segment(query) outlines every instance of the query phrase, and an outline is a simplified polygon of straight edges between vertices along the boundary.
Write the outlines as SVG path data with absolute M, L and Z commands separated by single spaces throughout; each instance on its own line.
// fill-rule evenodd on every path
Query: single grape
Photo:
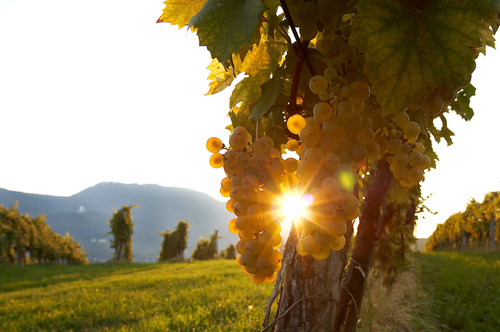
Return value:
M 452 88 L 448 86 L 441 86 L 440 90 L 440 94 L 444 104 L 449 104 L 455 100 L 457 96 L 457 90 Z
M 326 168 L 331 171 L 335 171 L 340 164 L 340 160 L 339 156 L 335 153 L 333 152 L 329 152 L 331 153 L 326 154 L 323 163 Z
M 299 142 L 295 139 L 290 139 L 289 141 L 288 139 L 286 146 L 289 151 L 296 151 L 299 147 Z
M 324 246 L 319 246 L 319 248 L 317 251 L 317 252 L 312 253 L 312 256 L 317 260 L 323 260 L 329 257 L 330 251 L 330 247 L 329 249 L 328 245 L 322 245 Z
M 269 144 L 269 142 L 266 137 L 262 137 L 257 139 L 256 139 L 253 144 L 253 146 L 254 152 L 259 153 L 266 153 L 271 147 Z
M 315 119 L 318 124 L 322 124 L 323 123 L 331 117 L 332 113 L 332 107 L 326 102 L 323 101 L 316 104 L 313 109 L 313 114 Z
M 423 178 L 423 171 L 421 168 L 417 167 L 413 167 L 409 170 L 408 175 L 408 180 L 411 182 L 416 183 L 420 182 Z
M 420 127 L 418 123 L 413 121 L 411 121 L 407 123 L 403 128 L 404 135 L 408 138 L 413 138 L 418 137 L 418 136 L 420 132 Z
M 320 75 L 314 75 L 309 81 L 309 87 L 312 92 L 316 94 L 319 94 L 324 91 L 328 88 L 328 81 L 324 76 Z
M 308 125 L 301 130 L 300 134 L 300 138 L 303 143 L 309 146 L 313 146 L 319 143 L 321 137 L 320 132 L 320 127 L 317 125 Z
M 285 171 L 289 173 L 292 173 L 296 171 L 297 169 L 298 161 L 294 158 L 290 158 L 292 157 L 285 159 Z
M 417 151 L 412 151 L 409 155 L 409 165 L 413 167 L 413 166 L 417 166 L 422 164 L 424 160 L 422 153 L 421 153 Z
M 219 168 L 224 166 L 223 156 L 219 153 L 213 153 L 210 158 L 210 165 L 214 168 Z
M 223 155 L 224 166 L 234 166 L 238 164 L 238 153 L 234 150 L 227 150 Z
M 346 242 L 344 236 L 334 238 L 329 244 L 329 247 L 333 250 L 338 251 L 344 248 Z
M 354 114 L 355 110 L 354 105 L 349 101 L 341 101 L 337 106 L 337 113 L 339 117 L 349 118 L 350 117 Z
M 336 70 L 334 68 L 328 67 L 327 67 L 324 72 L 324 75 L 327 80 L 333 80 L 338 75 Z
M 350 97 L 358 100 L 363 101 L 367 100 L 370 95 L 370 87 L 366 82 L 362 81 L 356 81 L 351 84 L 352 91 L 352 95 Z
M 302 161 L 306 167 L 312 167 L 319 168 L 321 165 L 325 156 L 324 153 L 321 148 L 315 147 L 311 147 L 304 151 L 304 153 L 302 159 Z
M 396 125 L 402 128 L 409 122 L 409 117 L 407 113 L 402 111 L 397 113 L 393 116 L 393 120 Z
M 443 108 L 443 99 L 440 93 L 440 89 L 435 89 L 433 93 L 427 98 L 422 102 L 421 107 L 422 111 L 429 114 L 434 116 L 440 113 Z
M 245 134 L 237 132 L 233 132 L 229 139 L 229 143 L 232 148 L 236 150 L 241 150 L 246 147 L 249 141 L 247 136 Z
M 418 142 L 417 142 L 413 144 L 415 145 L 414 146 L 413 150 L 416 151 L 421 152 L 419 153 L 424 153 L 425 151 L 425 147 L 422 143 Z
M 301 115 L 295 114 L 290 117 L 287 121 L 287 127 L 290 132 L 294 134 L 299 134 L 301 131 L 306 125 L 306 121 Z
M 212 153 L 217 153 L 223 148 L 223 144 L 221 140 L 219 138 L 215 137 L 212 137 L 207 140 L 206 145 L 207 150 Z

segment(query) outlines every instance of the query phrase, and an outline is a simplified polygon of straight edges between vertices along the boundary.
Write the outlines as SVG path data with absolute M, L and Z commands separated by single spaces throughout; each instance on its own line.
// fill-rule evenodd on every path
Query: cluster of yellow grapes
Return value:
M 289 117 L 286 124 L 292 134 L 298 135 L 298 139 L 288 139 L 286 150 L 297 153 L 299 160 L 293 158 L 283 159 L 280 147 L 275 147 L 272 138 L 264 136 L 252 141 L 252 135 L 242 126 L 234 128 L 227 149 L 218 138 L 210 138 L 207 142 L 207 149 L 211 152 L 210 163 L 215 168 L 223 167 L 226 176 L 221 182 L 220 194 L 229 199 L 225 207 L 236 216 L 229 222 L 229 230 L 240 237 L 236 247 L 238 254 L 237 260 L 244 272 L 250 274 L 253 282 L 258 283 L 265 281 L 272 282 L 281 266 L 281 254 L 277 249 L 281 243 L 281 222 L 284 217 L 278 202 L 283 193 L 295 187 L 307 207 L 295 221 L 301 235 L 296 247 L 297 253 L 304 256 L 309 254 L 319 260 L 326 259 L 332 250 L 341 250 L 346 242 L 347 224 L 359 217 L 360 200 L 354 189 L 359 180 L 359 175 L 369 170 L 369 164 L 378 160 L 386 152 L 395 179 L 408 188 L 423 179 L 423 171 L 430 166 L 430 158 L 424 154 L 424 145 L 417 141 L 420 131 L 418 123 L 410 120 L 407 112 L 401 112 L 392 117 L 391 134 L 386 129 L 387 121 L 381 118 L 379 106 L 363 76 L 364 56 L 356 51 L 347 41 L 352 29 L 348 21 L 338 31 L 324 31 L 317 35 L 316 48 L 326 57 L 327 67 L 322 75 L 314 75 L 309 82 L 309 89 L 313 95 L 312 99 L 317 101 L 312 109 Z M 297 12 L 318 13 L 318 8 L 328 4 L 297 0 L 294 7 Z M 438 91 L 440 98 L 433 96 L 428 98 L 444 105 L 453 97 L 451 92 L 443 88 Z M 311 40 L 318 32 L 315 27 L 307 27 L 298 20 L 302 35 L 311 30 Z M 428 100 L 417 106 L 431 113 L 438 108 Z M 331 16 L 326 15 L 317 19 L 327 21 Z
M 297 114 L 290 117 L 287 122 L 288 129 L 293 133 L 299 135 L 301 144 L 295 151 L 301 156 L 296 175 L 299 181 L 298 190 L 310 201 L 308 211 L 303 214 L 301 222 L 303 232 L 302 238 L 297 245 L 297 252 L 301 255 L 310 254 L 317 259 L 326 259 L 330 253 L 330 249 L 341 250 L 345 244 L 346 223 L 358 218 L 360 201 L 353 193 L 353 189 L 358 180 L 357 168 L 363 165 L 366 160 L 377 159 L 380 154 L 380 147 L 375 138 L 370 119 L 361 113 L 364 102 L 370 97 L 370 87 L 365 81 L 356 81 L 342 88 L 340 93 L 330 100 L 329 82 L 325 76 L 317 75 L 312 77 L 309 83 L 309 89 L 321 99 L 314 107 L 312 116 L 305 118 Z M 293 141 L 292 147 L 298 145 Z
M 210 164 L 216 168 L 223 167 L 226 175 L 222 180 L 220 192 L 225 197 L 229 197 L 226 207 L 229 211 L 234 213 L 236 217 L 229 222 L 229 228 L 232 233 L 240 235 L 236 247 L 238 254 L 237 261 L 242 268 L 243 272 L 250 274 L 253 283 L 272 282 L 276 279 L 276 273 L 281 267 L 281 253 L 277 250 L 281 244 L 281 222 L 284 216 L 279 205 L 279 200 L 284 186 L 294 186 L 297 182 L 294 172 L 297 166 L 297 160 L 290 160 L 284 161 L 281 157 L 281 151 L 274 147 L 274 141 L 269 137 L 261 137 L 252 142 L 252 135 L 242 126 L 234 128 L 229 140 L 229 148 L 222 154 L 223 145 L 220 139 L 213 137 L 207 140 L 207 149 L 213 153 L 210 159 Z
M 398 127 L 402 128 L 403 140 L 400 137 L 391 139 L 387 142 L 386 150 L 389 155 L 387 159 L 395 179 L 401 183 L 404 187 L 411 187 L 419 182 L 423 180 L 424 171 L 429 168 L 431 164 L 431 160 L 425 153 L 425 146 L 421 143 L 417 141 L 420 131 L 420 126 L 415 121 L 410 121 L 407 113 L 403 111 L 393 115 L 393 121 Z

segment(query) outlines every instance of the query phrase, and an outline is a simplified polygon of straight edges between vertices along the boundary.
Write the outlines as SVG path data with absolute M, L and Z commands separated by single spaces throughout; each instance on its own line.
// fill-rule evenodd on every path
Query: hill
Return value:
M 112 183 L 101 183 L 68 197 L 62 197 L 24 193 L 0 189 L 0 204 L 10 208 L 15 201 L 19 201 L 19 211 L 34 217 L 39 214 L 46 215 L 47 221 L 54 231 L 60 234 L 68 233 L 85 247 L 90 262 L 101 262 L 110 259 L 113 251 L 110 247 L 111 235 L 106 235 L 110 230 L 107 219 L 112 217 L 113 209 L 119 210 L 123 205 L 140 205 L 131 211 L 134 223 L 133 246 L 134 260 L 138 262 L 152 262 L 157 260 L 163 237 L 157 234 L 169 228 L 173 230 L 179 220 L 190 220 L 188 247 L 184 257 L 189 257 L 200 236 L 207 237 L 217 229 L 223 238 L 219 240 L 219 250 L 225 248 L 228 243 L 235 243 L 238 237 L 228 231 L 227 223 L 232 218 L 230 213 L 226 211 L 225 204 L 216 200 L 205 194 L 184 188 L 164 187 L 156 185 L 147 185 Z

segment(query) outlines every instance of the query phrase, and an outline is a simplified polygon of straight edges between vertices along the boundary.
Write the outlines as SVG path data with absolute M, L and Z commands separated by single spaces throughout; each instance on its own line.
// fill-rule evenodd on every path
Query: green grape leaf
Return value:
M 196 15 L 202 8 L 206 1 L 207 0 L 168 0 L 164 2 L 165 7 L 161 16 L 157 21 L 157 23 L 163 23 L 161 22 L 170 23 L 173 25 L 178 25 L 179 29 L 180 29 L 188 24 L 192 17 Z
M 450 108 L 463 118 L 463 119 L 467 121 L 471 120 L 474 114 L 473 110 L 470 106 L 470 98 L 475 95 L 476 88 L 470 83 L 459 92 L 458 91 L 457 97 L 455 101 L 451 103 Z
M 366 55 L 365 72 L 372 84 L 372 90 L 381 106 L 384 116 L 394 113 L 415 102 L 420 102 L 441 84 L 453 87 L 460 87 L 467 83 L 470 76 L 475 67 L 475 59 L 486 43 L 491 45 L 493 32 L 491 28 L 496 22 L 499 9 L 498 0 L 443 0 L 437 1 L 382 0 L 378 1 L 360 0 L 358 5 L 359 20 L 354 24 L 350 42 Z
M 242 105 L 241 107 L 237 106 L 232 108 L 228 114 L 231 120 L 232 128 L 239 126 L 244 126 L 252 135 L 255 139 L 256 127 L 256 121 L 248 119 L 249 109 L 249 105 Z
M 275 75 L 272 79 L 262 85 L 261 86 L 261 96 L 256 103 L 250 106 L 250 113 L 249 118 L 252 119 L 261 120 L 264 116 L 275 103 L 278 98 L 281 94 L 282 90 L 282 81 L 280 75 Z
M 251 77 L 246 77 L 236 85 L 231 95 L 230 100 L 230 108 L 237 106 L 241 101 L 245 105 L 250 105 L 256 102 L 259 98 L 261 94 L 260 85 L 260 81 L 256 80 Z
M 218 59 L 226 68 L 233 53 L 237 54 L 242 47 L 252 41 L 256 28 L 259 24 L 259 20 L 265 8 L 263 3 L 259 0 L 208 0 L 203 7 L 189 22 L 189 27 L 197 29 L 200 46 L 206 46 L 210 52 L 212 57 Z

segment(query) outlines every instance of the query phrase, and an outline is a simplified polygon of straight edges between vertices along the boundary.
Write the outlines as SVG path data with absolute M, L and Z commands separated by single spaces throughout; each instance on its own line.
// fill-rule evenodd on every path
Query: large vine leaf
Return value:
M 426 0 L 420 1 L 398 0 L 359 0 L 359 20 L 354 24 L 351 42 L 366 55 L 365 71 L 372 84 L 373 91 L 382 107 L 383 116 L 402 110 L 408 104 L 421 101 L 441 84 L 459 88 L 465 84 L 474 69 L 475 59 L 486 43 L 491 45 L 493 32 L 491 28 L 496 22 L 499 8 L 498 0 Z
M 157 21 L 157 23 L 163 23 L 161 22 L 170 23 L 173 25 L 178 25 L 179 29 L 180 29 L 188 24 L 192 17 L 198 13 L 206 2 L 206 0 L 168 0 L 164 2 L 165 7 L 161 16 Z
M 251 42 L 260 18 L 265 8 L 263 3 L 259 0 L 208 0 L 203 7 L 189 22 L 189 26 L 197 29 L 200 45 L 207 47 L 211 54 L 212 58 L 217 59 L 226 67 L 232 55 L 237 53 L 242 47 Z

